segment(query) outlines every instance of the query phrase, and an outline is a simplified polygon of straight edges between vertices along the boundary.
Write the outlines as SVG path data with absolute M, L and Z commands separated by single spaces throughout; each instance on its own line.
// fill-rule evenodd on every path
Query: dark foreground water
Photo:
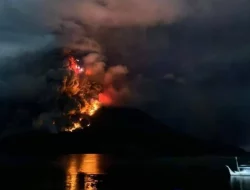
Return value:
M 230 178 L 223 168 L 211 166 L 205 168 L 196 162 L 202 162 L 191 158 L 190 157 L 189 161 L 197 164 L 187 164 L 181 157 L 179 160 L 176 158 L 160 158 L 148 159 L 135 157 L 132 155 L 127 158 L 122 158 L 105 155 L 93 154 L 84 154 L 80 155 L 67 155 L 54 157 L 44 156 L 37 157 L 3 156 L 0 157 L 0 170 L 1 174 L 0 183 L 0 189 L 7 190 L 15 189 L 36 190 L 114 190 L 143 190 L 147 189 L 154 190 L 158 189 L 185 190 L 202 190 L 206 189 L 231 190 L 246 190 L 250 189 L 250 178 L 246 177 L 238 177 Z

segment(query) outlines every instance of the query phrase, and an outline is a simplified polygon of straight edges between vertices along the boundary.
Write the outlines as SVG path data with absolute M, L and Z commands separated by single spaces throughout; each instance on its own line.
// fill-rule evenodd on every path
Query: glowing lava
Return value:
M 65 129 L 65 132 L 72 132 L 78 129 L 82 129 L 82 127 L 80 123 L 73 123 L 73 126 L 71 128 L 67 129 Z
M 93 97 L 98 97 L 99 93 L 100 93 L 101 89 L 97 88 L 98 84 L 93 83 L 89 80 L 88 76 L 91 75 L 92 71 L 88 69 L 88 70 L 84 71 L 84 68 L 83 68 L 79 66 L 77 61 L 73 56 L 69 56 L 68 61 L 68 69 L 72 71 L 73 71 L 76 76 L 77 83 L 80 85 L 75 88 L 77 88 L 79 93 L 75 95 L 81 100 L 78 102 L 82 102 L 79 113 L 76 109 L 72 110 L 70 118 L 75 116 L 73 115 L 76 114 L 80 115 L 76 121 L 72 122 L 71 121 L 72 125 L 71 126 L 65 127 L 64 131 L 68 132 L 72 132 L 78 129 L 82 129 L 83 128 L 87 126 L 82 126 L 82 122 L 80 122 L 84 119 L 86 119 L 86 115 L 89 116 L 93 116 L 97 110 L 101 107 L 101 105 L 100 101 L 96 98 Z M 73 85 L 68 88 L 72 88 L 75 86 Z M 89 123 L 88 122 L 87 127 L 91 124 Z M 99 89 L 97 90 L 92 90 L 94 89 Z
M 94 115 L 95 112 L 101 107 L 101 103 L 97 100 L 92 100 L 90 103 L 86 101 L 85 102 L 85 107 L 81 110 L 81 114 L 82 113 L 86 114 L 90 116 Z

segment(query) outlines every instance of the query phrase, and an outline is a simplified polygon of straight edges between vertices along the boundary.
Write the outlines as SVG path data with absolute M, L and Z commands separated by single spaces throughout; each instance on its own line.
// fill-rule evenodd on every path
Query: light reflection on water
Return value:
M 66 189 L 70 190 L 74 190 L 78 189 L 77 184 L 78 184 L 77 181 L 78 168 L 77 165 L 77 160 L 72 158 L 73 159 L 71 159 L 67 162 L 68 166 L 67 164 L 66 175 Z
M 143 164 L 143 159 L 140 163 L 135 160 L 132 161 L 133 165 L 129 166 L 126 164 L 122 166 L 116 166 L 114 170 L 108 172 L 107 171 L 113 164 L 114 160 L 110 157 L 106 155 L 96 154 L 77 154 L 73 155 L 67 155 L 62 157 L 62 163 L 65 170 L 65 190 L 100 190 L 99 185 L 102 185 L 103 180 L 105 175 L 109 176 L 111 180 L 108 184 L 109 190 L 112 189 L 124 190 L 131 189 L 143 189 L 162 188 L 166 185 L 165 189 L 169 189 L 173 190 L 177 187 L 181 187 L 179 189 L 185 190 L 185 189 L 189 190 L 190 188 L 193 190 L 197 189 L 199 186 L 197 182 L 199 183 L 202 178 L 208 178 L 202 182 L 207 184 L 206 186 L 202 186 L 203 189 L 220 188 L 220 190 L 231 190 L 230 187 L 229 181 L 226 181 L 227 184 L 226 187 L 224 182 L 221 184 L 217 184 L 221 181 L 215 181 L 216 177 L 212 179 L 209 175 L 198 178 L 197 173 L 196 172 L 196 176 L 191 177 L 189 173 L 184 174 L 182 170 L 177 171 L 174 173 L 172 173 L 168 165 L 165 169 L 164 165 L 160 164 L 160 169 L 163 171 L 159 172 L 159 170 L 154 168 L 158 165 Z M 236 188 L 240 185 L 237 185 L 238 181 L 234 182 L 231 183 L 236 185 L 231 189 L 234 190 L 238 189 L 241 190 L 246 190 L 248 189 Z M 129 180 L 133 181 L 137 183 L 136 185 L 130 186 Z M 245 185 L 250 187 L 250 184 Z M 154 180 L 158 182 L 153 183 Z M 203 173 L 198 174 L 199 175 Z
M 78 154 L 76 155 L 63 155 L 46 159 L 42 157 L 35 162 L 26 162 L 26 164 L 13 166 L 11 162 L 9 166 L 5 164 L 0 167 L 0 170 L 3 175 L 1 179 L 1 183 L 0 188 L 9 190 L 13 189 L 40 190 L 126 190 L 130 189 L 141 190 L 151 189 L 180 190 L 211 190 L 215 189 L 226 190 L 250 190 L 250 177 L 237 177 L 231 178 L 231 188 L 230 185 L 230 176 L 222 177 L 226 173 L 221 173 L 217 169 L 216 172 L 206 174 L 206 172 L 196 167 L 192 168 L 186 167 L 179 169 L 164 161 L 160 163 L 144 161 L 143 159 L 134 157 L 126 158 L 111 157 L 106 155 L 94 154 Z M 15 159 L 21 161 L 18 157 Z
M 69 155 L 64 157 L 63 159 L 63 163 L 65 167 L 66 171 L 66 189 L 69 190 L 76 190 L 80 189 L 89 190 L 96 190 L 97 188 L 97 184 L 101 182 L 100 177 L 104 175 L 106 170 L 109 166 L 111 162 L 110 163 L 110 159 L 107 155 L 95 154 L 75 154 L 73 155 Z M 79 182 L 83 183 L 85 184 L 80 184 Z M 83 186 L 82 188 L 80 187 Z
M 231 178 L 231 185 L 233 190 L 249 190 L 250 188 L 250 176 L 234 176 L 232 177 Z

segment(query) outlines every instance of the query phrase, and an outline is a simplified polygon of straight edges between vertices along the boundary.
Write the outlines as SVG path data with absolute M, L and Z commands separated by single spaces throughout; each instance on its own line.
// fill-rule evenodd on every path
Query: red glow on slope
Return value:
M 100 93 L 99 96 L 99 102 L 104 105 L 111 105 L 112 104 L 112 100 L 110 96 L 106 93 Z

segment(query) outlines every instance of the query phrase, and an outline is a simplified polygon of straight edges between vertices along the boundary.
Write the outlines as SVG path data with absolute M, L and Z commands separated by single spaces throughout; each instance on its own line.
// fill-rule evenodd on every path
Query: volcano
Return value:
M 5 138 L 0 141 L 0 151 L 8 153 L 33 153 L 43 154 L 50 153 L 56 154 L 75 153 L 99 153 L 122 154 L 156 155 L 184 156 L 188 155 L 192 156 L 199 155 L 219 155 L 232 156 L 245 154 L 245 151 L 239 148 L 232 146 L 219 143 L 206 141 L 189 136 L 180 132 L 176 131 L 151 117 L 145 113 L 137 109 L 129 108 L 119 108 L 103 107 L 91 118 L 91 127 L 82 130 L 71 132 L 63 132 L 56 134 L 51 134 L 47 132 L 39 131 L 33 131 L 28 133 L 10 136 Z

